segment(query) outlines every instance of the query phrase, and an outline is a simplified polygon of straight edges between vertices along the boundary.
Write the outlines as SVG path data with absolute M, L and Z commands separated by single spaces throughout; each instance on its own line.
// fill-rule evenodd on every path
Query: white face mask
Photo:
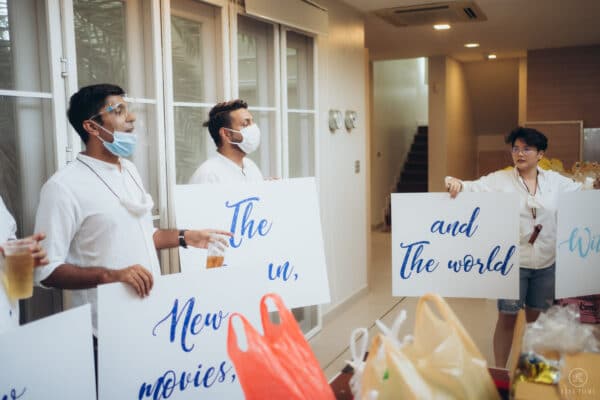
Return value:
M 238 143 L 233 142 L 229 141 L 229 142 L 238 146 L 244 153 L 249 154 L 255 151 L 259 147 L 260 143 L 260 129 L 255 123 L 244 128 L 239 131 L 227 128 L 224 129 L 234 132 L 239 132 L 242 136 L 242 141 Z

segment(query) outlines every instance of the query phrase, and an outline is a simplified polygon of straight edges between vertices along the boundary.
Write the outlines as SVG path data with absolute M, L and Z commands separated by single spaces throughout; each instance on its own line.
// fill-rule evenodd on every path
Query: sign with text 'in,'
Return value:
M 556 263 L 556 298 L 561 298 L 596 294 L 600 294 L 600 191 L 594 190 L 563 194 L 559 197 L 558 210 Z
M 86 305 L 39 320 L 0 334 L 0 400 L 26 399 L 42 399 L 91 400 L 96 398 L 90 305 Z
M 517 299 L 519 295 L 519 225 L 518 198 L 516 194 L 500 193 L 460 193 L 456 199 L 451 199 L 448 193 L 432 193 L 422 194 L 413 193 L 409 194 L 392 194 L 392 292 L 394 296 L 420 296 L 430 292 L 449 297 L 494 298 Z
M 245 269 L 253 272 L 247 286 L 267 284 L 268 291 L 278 293 L 290 308 L 326 303 L 330 300 L 318 201 L 314 177 L 252 183 L 187 185 L 177 185 L 175 202 L 177 225 L 193 229 L 216 228 L 232 232 L 234 237 L 229 240 L 229 246 L 226 250 L 223 267 L 210 269 L 224 270 L 229 269 Z M 205 250 L 180 248 L 181 271 L 207 271 L 207 254 Z
M 248 277 L 249 271 L 231 269 L 223 271 L 192 272 L 156 277 L 149 296 L 143 299 L 135 295 L 131 289 L 123 284 L 102 285 L 98 289 L 99 400 L 124 399 L 242 399 L 243 395 L 234 367 L 228 356 L 226 342 L 229 316 L 235 312 L 240 312 L 254 324 L 259 324 L 259 301 L 267 288 L 252 284 Z

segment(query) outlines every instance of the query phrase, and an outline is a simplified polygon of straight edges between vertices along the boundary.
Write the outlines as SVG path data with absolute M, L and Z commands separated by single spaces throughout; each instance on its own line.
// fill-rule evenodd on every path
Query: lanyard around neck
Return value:
M 84 165 L 97 176 L 100 180 L 116 198 L 121 202 L 121 198 L 100 175 L 98 172 L 87 163 L 82 160 L 78 157 L 75 158 Z M 142 195 L 146 195 L 143 189 L 140 185 L 136 180 L 128 169 L 125 169 L 131 178 L 138 187 L 142 193 Z
M 535 194 L 532 194 L 524 180 L 522 176 L 519 173 L 519 178 L 521 181 L 526 191 L 529 195 L 530 196 L 535 196 Z M 536 219 L 537 213 L 536 209 L 532 207 L 531 208 L 531 213 L 534 220 Z M 537 194 L 538 186 L 538 178 L 539 172 L 538 174 L 536 170 L 535 187 L 536 192 Z

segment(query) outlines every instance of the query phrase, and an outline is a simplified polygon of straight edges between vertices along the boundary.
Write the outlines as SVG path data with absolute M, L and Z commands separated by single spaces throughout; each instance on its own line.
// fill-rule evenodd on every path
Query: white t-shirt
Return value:
M 518 173 L 517 169 L 502 170 L 491 173 L 474 181 L 462 181 L 464 192 L 494 192 L 517 193 L 520 199 L 519 211 L 520 215 L 520 264 L 522 268 L 541 269 L 551 266 L 555 261 L 556 234 L 556 227 L 558 200 L 559 194 L 581 190 L 582 185 L 553 171 L 548 171 L 538 168 L 538 186 L 534 196 L 530 195 L 524 182 Z M 542 229 L 533 245 L 528 242 L 536 224 L 542 224 Z M 535 221 L 532 214 L 532 208 L 536 208 L 536 216 Z
M 154 231 L 150 209 L 146 210 L 141 216 L 137 216 L 126 208 L 117 197 L 139 203 L 149 196 L 143 188 L 141 178 L 135 166 L 129 160 L 121 159 L 121 169 L 116 165 L 80 154 L 74 161 L 53 175 L 42 188 L 36 220 L 35 232 L 45 232 L 47 237 L 43 244 L 48 254 L 49 262 L 47 266 L 36 268 L 34 281 L 39 285 L 61 264 L 68 263 L 82 267 L 97 266 L 115 269 L 120 269 L 139 263 L 155 276 L 160 275 L 160 267 L 153 239 Z M 97 331 L 97 288 L 72 291 L 72 302 L 74 306 L 90 303 L 92 310 L 92 321 L 95 335 Z
M 219 153 L 217 154 L 200 165 L 191 178 L 189 184 L 210 183 L 225 183 L 248 182 L 256 182 L 264 180 L 262 173 L 255 163 L 247 157 L 242 158 L 243 167 L 241 167 L 231 160 Z
M 5 288 L 2 275 L 0 282 L 0 333 L 18 326 L 19 324 L 19 305 L 18 300 L 12 301 L 8 298 Z M 0 245 L 8 240 L 16 238 L 16 223 L 14 219 L 7 209 L 1 197 L 0 198 Z M 3 268 L 3 258 L 0 262 L 0 264 Z

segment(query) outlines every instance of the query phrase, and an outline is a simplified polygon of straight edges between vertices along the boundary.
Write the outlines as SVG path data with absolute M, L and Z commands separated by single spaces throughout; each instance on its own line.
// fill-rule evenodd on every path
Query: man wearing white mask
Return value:
M 137 137 L 134 127 L 135 115 L 129 111 L 122 88 L 114 85 L 102 84 L 82 88 L 71 97 L 68 115 L 70 122 L 86 145 L 85 151 L 77 155 L 75 160 L 52 176 L 42 188 L 36 220 L 36 230 L 48 233 L 45 243 L 50 263 L 45 267 L 37 268 L 35 276 L 36 282 L 42 286 L 73 290 L 72 301 L 74 306 L 91 302 L 93 327 L 96 336 L 96 287 L 101 284 L 119 282 L 127 284 L 141 297 L 148 296 L 153 285 L 154 277 L 161 274 L 156 250 L 188 245 L 205 249 L 215 233 L 231 236 L 229 232 L 210 230 L 176 230 L 154 229 L 152 218 L 153 201 L 142 185 L 142 180 L 134 164 L 126 159 L 134 153 Z
M 206 183 L 254 182 L 263 180 L 263 175 L 257 166 L 247 155 L 256 150 L 260 144 L 260 130 L 254 122 L 252 114 L 247 109 L 247 103 L 242 100 L 239 99 L 217 104 L 209 111 L 209 120 L 202 125 L 208 128 L 209 132 L 217 147 L 217 154 L 200 165 L 191 178 L 189 184 Z

